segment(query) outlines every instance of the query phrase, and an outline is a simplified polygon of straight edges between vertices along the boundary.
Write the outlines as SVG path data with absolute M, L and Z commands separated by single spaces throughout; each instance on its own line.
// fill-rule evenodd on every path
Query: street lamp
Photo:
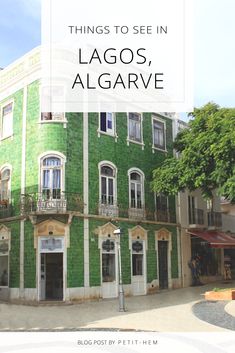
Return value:
M 123 233 L 120 228 L 116 228 L 118 229 L 114 230 L 114 235 L 117 235 L 118 239 L 117 243 L 118 249 L 118 255 L 119 273 L 119 289 L 118 293 L 119 301 L 119 310 L 120 312 L 124 312 L 126 311 L 125 308 L 124 291 L 123 287 L 122 276 L 121 258 L 120 236 Z

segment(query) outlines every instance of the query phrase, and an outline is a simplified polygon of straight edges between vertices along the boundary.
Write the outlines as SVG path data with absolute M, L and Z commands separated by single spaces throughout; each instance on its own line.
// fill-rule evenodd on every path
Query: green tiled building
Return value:
M 180 286 L 180 247 L 176 221 L 175 199 L 154 195 L 150 186 L 153 170 L 167 156 L 173 154 L 173 119 L 170 115 L 147 113 L 40 113 L 40 51 L 36 49 L 0 72 L 0 105 L 1 109 L 0 158 L 0 298 L 31 300 L 67 300 L 104 297 L 116 297 L 118 293 L 118 253 L 119 239 L 113 232 L 120 227 L 122 231 L 120 238 L 122 271 L 125 295 L 144 295 L 162 289 Z

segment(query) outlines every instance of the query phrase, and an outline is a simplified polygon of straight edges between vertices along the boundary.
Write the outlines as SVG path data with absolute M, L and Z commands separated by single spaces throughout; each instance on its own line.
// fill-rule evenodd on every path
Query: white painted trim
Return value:
M 65 192 L 65 170 L 66 156 L 60 152 L 56 151 L 46 151 L 39 155 L 38 160 L 39 166 L 38 185 L 38 191 L 39 193 L 42 192 L 42 188 L 43 172 L 44 168 L 43 167 L 43 161 L 45 158 L 56 157 L 60 159 L 61 161 L 61 192 Z
M 22 151 L 21 170 L 21 194 L 25 194 L 25 190 L 26 174 L 26 138 L 27 118 L 27 96 L 28 98 L 27 86 L 25 86 L 23 90 L 23 105 L 22 124 Z
M 106 113 L 111 113 L 112 115 L 113 121 L 112 119 L 113 123 L 113 130 L 112 132 L 106 131 L 106 132 L 101 130 L 100 117 L 101 119 L 101 111 L 98 115 L 98 127 L 97 134 L 98 132 L 98 136 L 99 138 L 101 133 L 102 134 L 113 137 L 116 139 L 117 139 L 118 135 L 117 137 L 116 130 L 116 113 L 112 112 L 103 112 Z
M 89 116 L 87 112 L 83 114 L 83 188 L 84 210 L 84 214 L 87 215 L 89 214 L 89 138 L 88 134 L 89 124 Z M 89 220 L 85 218 L 84 219 L 84 275 L 84 285 L 85 297 L 89 293 L 90 279 L 90 268 L 89 264 L 90 260 L 89 251 Z
M 12 174 L 12 166 L 10 164 L 6 163 L 2 165 L 0 169 L 0 173 L 2 174 L 5 170 L 10 170 L 10 177 L 8 185 L 9 198 L 11 201 L 11 190 Z
M 4 140 L 9 138 L 13 138 L 14 132 L 14 109 L 15 105 L 14 98 L 12 97 L 4 101 L 0 104 L 0 142 Z M 4 107 L 5 107 L 10 104 L 12 104 L 12 130 L 10 134 L 6 136 L 2 136 L 3 130 L 3 111 Z
M 154 150 L 162 151 L 163 152 L 167 152 L 166 145 L 166 121 L 157 115 L 153 114 L 152 115 L 151 119 L 152 129 L 152 150 L 154 154 Z M 154 144 L 154 121 L 157 121 L 163 123 L 164 127 L 164 148 L 156 147 Z
M 129 147 L 130 142 L 133 143 L 138 144 L 142 146 L 142 150 L 144 149 L 145 143 L 144 145 L 143 134 L 143 113 L 135 112 L 127 112 L 127 144 Z M 129 120 L 129 114 L 131 113 L 138 114 L 140 117 L 140 121 L 141 137 L 141 141 L 136 141 L 131 139 L 130 137 Z
M 129 208 L 133 208 L 131 206 L 131 182 L 130 175 L 134 172 L 138 173 L 141 177 L 141 194 L 142 192 L 141 198 L 142 208 L 140 209 L 144 210 L 145 208 L 145 175 L 141 169 L 133 167 L 128 170 L 128 178 L 129 196 Z
M 117 167 L 111 162 L 105 160 L 98 163 L 99 177 L 99 202 L 101 203 L 102 188 L 101 179 L 101 170 L 102 166 L 107 166 L 113 169 L 114 173 L 114 176 L 112 177 L 107 177 L 113 179 L 113 189 L 114 193 L 113 198 L 114 205 L 112 206 L 117 206 L 117 175 L 118 171 Z M 107 205 L 108 207 L 108 204 Z
M 144 296 L 147 292 L 147 259 L 146 252 L 148 248 L 148 244 L 147 243 L 148 241 L 147 236 L 147 232 L 145 229 L 138 225 L 138 226 L 128 230 L 129 234 L 129 245 L 131 264 L 131 281 L 132 291 L 132 295 L 142 295 L 138 293 L 136 294 L 134 294 L 133 289 L 133 285 L 134 277 L 139 277 L 137 276 L 133 276 L 133 270 L 132 257 L 133 253 L 132 246 L 133 241 L 138 241 L 138 239 L 133 239 L 133 231 L 134 231 L 138 228 L 143 232 L 145 233 L 144 238 L 140 238 L 139 240 L 143 242 L 143 251 L 139 254 L 143 254 L 143 267 L 144 287 Z

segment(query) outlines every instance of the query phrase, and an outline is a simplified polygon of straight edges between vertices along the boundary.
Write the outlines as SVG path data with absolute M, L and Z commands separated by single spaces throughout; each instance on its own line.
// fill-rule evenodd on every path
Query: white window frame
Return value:
M 117 206 L 117 169 L 115 165 L 112 162 L 108 161 L 103 161 L 98 164 L 99 174 L 99 203 L 103 205 L 112 207 L 113 206 Z M 109 178 L 113 179 L 113 204 L 105 203 L 107 204 L 102 203 L 102 184 L 101 177 L 102 179 L 101 168 L 105 166 L 110 167 L 113 171 L 113 177 L 107 177 L 107 180 Z M 108 182 L 106 179 L 106 183 L 108 183 Z
M 10 176 L 8 184 L 8 199 L 10 202 L 11 196 L 11 186 L 12 170 L 12 166 L 8 164 L 3 165 L 0 169 L 1 176 L 2 174 L 5 170 L 9 170 L 10 172 Z M 1 189 L 1 185 L 0 186 L 0 200 L 1 198 L 2 194 L 1 196 L 2 191 Z M 1 181 L 0 179 L 0 185 L 1 183 Z
M 101 133 L 102 134 L 110 136 L 115 137 L 115 139 L 117 139 L 116 128 L 116 114 L 112 112 L 100 112 L 99 115 L 99 126 L 97 132 L 98 132 L 98 136 L 99 138 Z M 106 131 L 101 130 L 101 113 L 106 113 L 106 126 L 107 124 L 107 114 L 111 114 L 112 116 L 112 122 L 113 128 L 111 129 L 106 129 Z
M 129 207 L 130 209 L 143 210 L 145 209 L 145 192 L 144 187 L 145 177 L 143 172 L 138 168 L 132 168 L 128 171 L 129 189 Z M 133 207 L 132 208 L 131 201 L 131 183 L 134 181 L 131 181 L 131 175 L 132 173 L 136 173 L 140 175 L 141 179 L 140 184 L 141 182 L 141 208 Z M 136 195 L 136 191 L 135 189 L 135 193 Z
M 155 150 L 166 152 L 167 152 L 166 145 L 166 121 L 157 116 L 153 115 L 152 116 L 152 150 L 154 154 Z M 164 128 L 163 132 L 164 134 L 164 144 L 163 148 L 155 146 L 154 135 L 154 122 L 159 122 L 163 124 Z
M 134 112 L 128 112 L 127 115 L 127 127 L 128 131 L 127 142 L 128 147 L 131 141 L 131 143 L 134 143 L 142 146 L 142 150 L 143 150 L 145 145 L 144 146 L 143 137 L 143 115 L 142 113 Z M 129 120 L 130 114 L 135 114 L 139 115 L 140 119 L 140 129 L 141 137 L 141 141 L 133 140 L 130 136 L 130 131 Z
M 50 87 L 45 87 L 40 85 L 39 90 L 40 101 L 39 118 L 39 124 L 45 124 L 60 123 L 64 124 L 64 128 L 68 127 L 67 126 L 67 121 L 65 113 L 65 109 L 64 108 L 64 112 L 58 113 L 48 112 L 42 112 L 41 106 L 42 94 L 42 90 L 46 88 L 50 89 L 48 88 Z M 52 119 L 48 120 L 42 120 L 42 115 L 43 113 L 46 114 L 52 114 Z M 57 119 L 53 119 L 53 115 L 57 115 L 55 114 L 61 114 L 61 118 Z M 58 85 L 58 87 L 63 87 L 59 85 Z
M 14 100 L 12 99 L 1 104 L 1 124 L 0 139 L 3 140 L 8 138 L 13 137 L 13 129 L 14 113 Z M 12 110 L 11 117 L 12 121 L 11 130 L 9 134 L 7 135 L 3 135 L 3 109 L 10 104 L 12 105 Z
M 44 167 L 43 164 L 44 159 L 49 158 L 59 158 L 61 161 L 61 181 L 60 179 L 61 185 L 61 196 L 65 191 L 65 168 L 66 158 L 62 153 L 55 151 L 49 151 L 39 156 L 39 182 L 38 191 L 41 195 L 42 194 L 43 186 L 43 170 L 47 169 L 49 167 Z

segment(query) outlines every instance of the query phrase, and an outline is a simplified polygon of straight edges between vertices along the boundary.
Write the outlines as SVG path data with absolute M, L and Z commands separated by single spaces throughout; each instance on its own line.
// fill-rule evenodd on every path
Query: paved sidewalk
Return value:
M 79 304 L 50 306 L 42 305 L 34 306 L 7 304 L 0 303 L 0 330 L 24 330 L 57 329 L 55 330 L 86 328 L 113 328 L 138 330 L 167 331 L 206 331 L 211 332 L 228 330 L 210 324 L 197 318 L 193 313 L 192 308 L 195 303 L 204 299 L 203 293 L 206 291 L 218 286 L 222 287 L 222 283 L 216 283 L 199 287 L 192 287 L 181 289 L 165 291 L 153 295 L 133 297 L 126 298 L 126 307 L 128 311 L 124 313 L 118 313 L 118 299 L 94 301 Z

